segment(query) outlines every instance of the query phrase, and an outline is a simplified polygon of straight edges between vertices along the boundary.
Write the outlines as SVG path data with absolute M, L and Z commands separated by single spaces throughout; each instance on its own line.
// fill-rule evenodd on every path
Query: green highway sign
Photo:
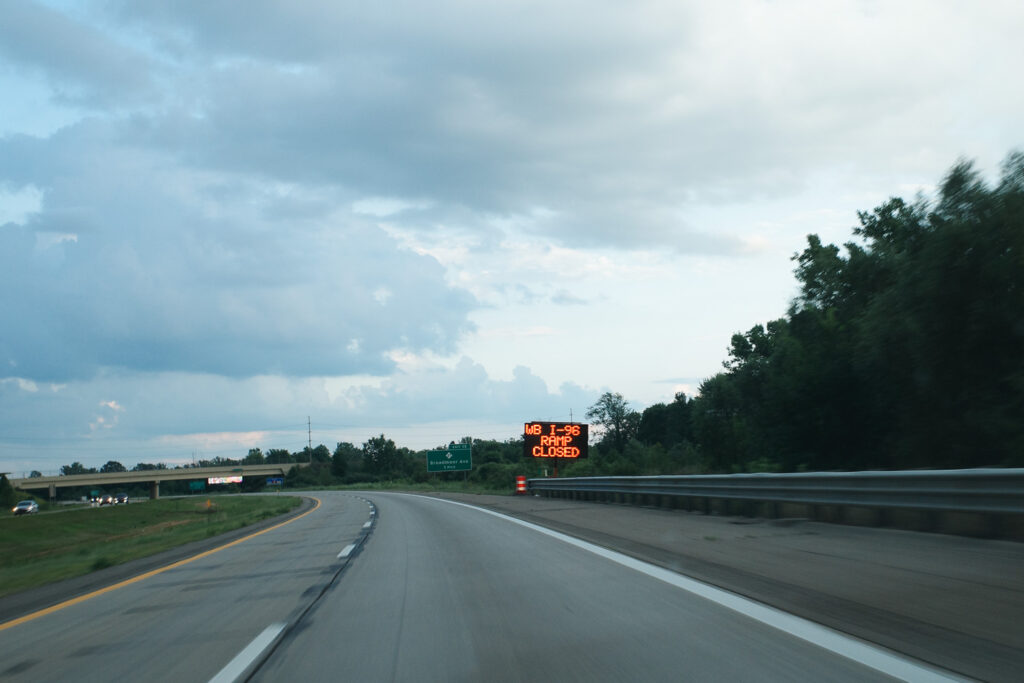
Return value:
M 471 449 L 471 444 L 451 444 L 446 450 L 430 450 L 427 454 L 427 472 L 460 471 L 472 470 Z

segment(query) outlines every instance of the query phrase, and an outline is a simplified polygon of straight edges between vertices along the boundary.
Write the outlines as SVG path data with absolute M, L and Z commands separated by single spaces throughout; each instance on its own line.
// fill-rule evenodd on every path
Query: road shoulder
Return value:
M 289 494 L 301 497 L 302 501 L 299 506 L 288 512 L 223 534 L 192 542 L 149 556 L 109 567 L 80 576 L 12 594 L 0 598 L 0 623 L 4 623 L 112 585 L 202 553 L 305 513 L 314 506 L 313 499 L 299 493 Z

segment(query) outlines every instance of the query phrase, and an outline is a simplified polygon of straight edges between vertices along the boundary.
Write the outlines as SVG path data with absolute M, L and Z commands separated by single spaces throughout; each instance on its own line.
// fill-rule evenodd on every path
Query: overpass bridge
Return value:
M 280 464 L 248 465 L 233 465 L 209 467 L 189 467 L 170 469 L 158 469 L 109 473 L 96 473 L 73 475 L 47 476 L 16 479 L 11 479 L 10 483 L 17 489 L 28 491 L 35 490 L 47 490 L 50 499 L 56 498 L 56 488 L 148 483 L 150 487 L 150 499 L 159 499 L 159 485 L 161 481 L 206 479 L 210 477 L 223 477 L 232 476 L 255 477 L 285 476 L 295 467 L 305 466 L 309 463 L 282 463 Z

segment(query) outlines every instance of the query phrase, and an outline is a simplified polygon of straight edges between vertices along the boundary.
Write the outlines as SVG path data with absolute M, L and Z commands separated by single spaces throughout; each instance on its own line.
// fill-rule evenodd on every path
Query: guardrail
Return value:
M 1024 539 L 1024 469 L 991 469 L 963 470 L 660 476 L 532 479 L 527 482 L 529 492 L 554 497 L 679 508 L 704 512 L 759 517 L 796 517 L 828 522 L 895 527 L 969 535 L 996 536 Z

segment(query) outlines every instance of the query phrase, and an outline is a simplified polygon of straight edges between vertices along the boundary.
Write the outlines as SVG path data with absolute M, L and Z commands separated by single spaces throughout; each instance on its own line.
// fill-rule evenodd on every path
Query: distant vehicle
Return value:
M 100 497 L 98 501 L 100 505 L 113 505 L 115 501 L 114 502 L 114 497 L 110 494 L 105 494 Z
M 37 513 L 39 509 L 38 504 L 33 500 L 26 500 L 18 503 L 12 510 L 15 516 L 21 515 Z
M 117 493 L 114 498 L 114 505 L 121 504 L 128 504 L 129 500 L 127 493 Z

